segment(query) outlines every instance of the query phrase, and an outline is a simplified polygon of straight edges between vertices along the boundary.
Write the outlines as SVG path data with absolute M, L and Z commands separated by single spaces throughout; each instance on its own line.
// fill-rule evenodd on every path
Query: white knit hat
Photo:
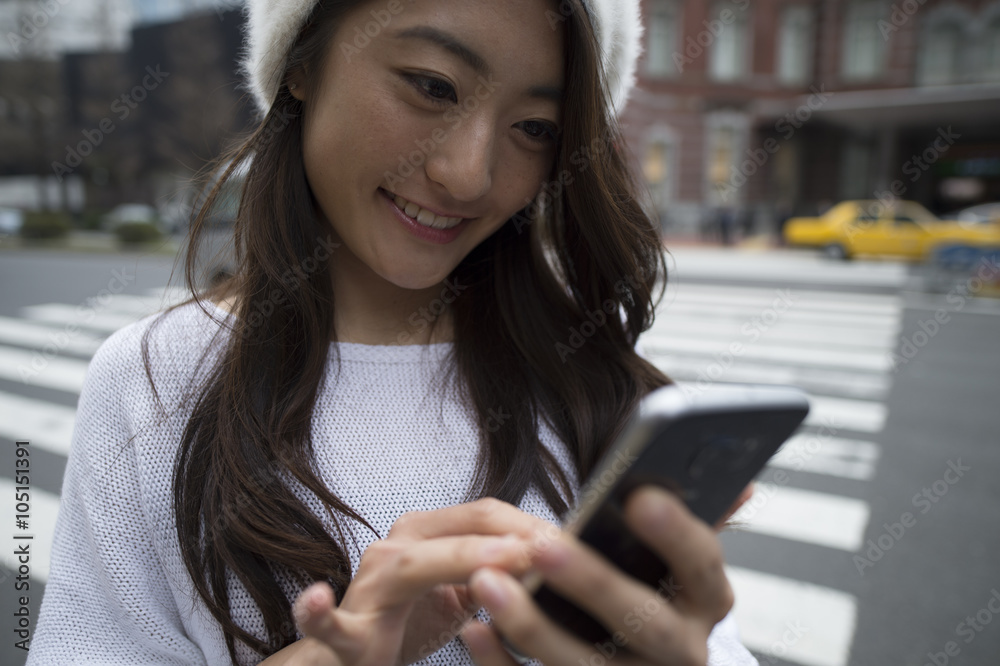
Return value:
M 316 0 L 248 0 L 245 54 L 242 65 L 259 110 L 266 113 L 276 98 L 282 82 L 288 52 L 316 4 Z M 601 48 L 602 63 L 607 75 L 609 88 L 612 94 L 613 111 L 616 115 L 623 110 L 630 91 L 635 82 L 636 63 L 641 51 L 642 26 L 639 0 L 583 0 Z

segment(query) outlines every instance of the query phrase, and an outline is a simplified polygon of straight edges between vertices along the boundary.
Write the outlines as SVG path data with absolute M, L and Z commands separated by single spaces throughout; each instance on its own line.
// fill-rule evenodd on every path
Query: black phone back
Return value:
M 623 474 L 614 475 L 614 465 L 600 465 L 585 488 L 580 504 L 596 501 L 600 502 L 576 536 L 635 578 L 658 590 L 669 599 L 674 587 L 668 567 L 627 528 L 623 514 L 624 501 L 631 491 L 644 484 L 655 484 L 670 490 L 683 499 L 692 513 L 710 525 L 718 521 L 781 445 L 803 421 L 809 409 L 806 404 L 764 409 L 757 407 L 688 414 L 676 420 L 668 419 L 643 423 L 635 428 L 648 428 L 647 432 L 630 434 L 650 441 Z M 605 626 L 543 584 L 534 593 L 535 600 L 553 619 L 588 643 L 604 643 L 612 638 Z

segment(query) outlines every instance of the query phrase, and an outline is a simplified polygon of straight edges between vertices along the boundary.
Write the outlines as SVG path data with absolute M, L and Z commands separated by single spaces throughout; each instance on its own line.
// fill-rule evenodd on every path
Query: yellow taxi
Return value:
M 875 200 L 853 200 L 837 204 L 820 217 L 802 217 L 789 219 L 784 226 L 783 235 L 787 245 L 818 247 L 829 257 L 846 259 L 858 255 L 884 255 L 914 260 L 929 259 L 949 263 L 958 258 L 965 264 L 975 255 L 996 255 L 1000 250 L 1000 223 L 969 224 L 958 221 L 939 219 L 917 202 L 898 200 L 890 202 Z

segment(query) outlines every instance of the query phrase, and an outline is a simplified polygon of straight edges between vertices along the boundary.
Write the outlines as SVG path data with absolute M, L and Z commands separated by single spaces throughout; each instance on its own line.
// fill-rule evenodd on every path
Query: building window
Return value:
M 647 143 L 643 161 L 643 173 L 651 195 L 653 203 L 657 210 L 662 212 L 666 209 L 673 197 L 673 162 L 675 155 L 675 144 L 671 138 L 663 137 L 657 137 Z
M 745 77 L 749 70 L 748 64 L 750 60 L 749 45 L 749 27 L 748 4 L 743 8 L 737 3 L 728 1 L 715 4 L 710 21 L 717 28 L 710 49 L 709 74 L 712 79 L 719 81 L 734 81 Z
M 877 78 L 884 72 L 885 41 L 878 28 L 878 21 L 884 18 L 885 8 L 880 0 L 858 0 L 849 4 L 845 14 L 841 60 L 841 73 L 844 80 L 867 80 Z
M 738 156 L 745 145 L 747 128 L 745 119 L 737 114 L 727 113 L 720 113 L 717 117 L 708 117 L 707 122 L 705 175 L 706 201 L 712 207 L 737 205 L 743 197 L 743 181 L 736 178 Z
M 649 75 L 659 77 L 676 75 L 679 71 L 674 61 L 675 54 L 680 52 L 681 12 L 680 4 L 677 0 L 660 0 L 652 4 L 647 26 L 647 45 L 646 70 Z
M 809 81 L 811 73 L 814 37 L 813 30 L 813 11 L 811 7 L 803 5 L 788 5 L 781 12 L 778 45 L 777 78 L 782 83 L 792 85 L 800 85 Z
M 924 30 L 918 65 L 917 81 L 921 85 L 936 85 L 954 83 L 960 79 L 962 70 L 960 65 L 964 31 L 963 26 L 955 20 L 931 22 Z
M 728 126 L 719 126 L 713 131 L 709 167 L 709 178 L 714 190 L 718 191 L 729 179 L 731 166 L 734 162 L 735 154 L 735 128 Z

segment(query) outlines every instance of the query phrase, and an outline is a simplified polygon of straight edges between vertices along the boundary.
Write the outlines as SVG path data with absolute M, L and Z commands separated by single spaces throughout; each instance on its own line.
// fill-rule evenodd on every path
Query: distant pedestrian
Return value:
M 722 245 L 727 246 L 732 244 L 732 238 L 735 225 L 735 213 L 733 209 L 729 207 L 724 207 L 719 210 L 717 220 L 717 226 L 719 231 L 720 241 Z

